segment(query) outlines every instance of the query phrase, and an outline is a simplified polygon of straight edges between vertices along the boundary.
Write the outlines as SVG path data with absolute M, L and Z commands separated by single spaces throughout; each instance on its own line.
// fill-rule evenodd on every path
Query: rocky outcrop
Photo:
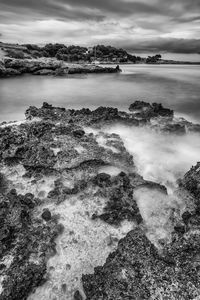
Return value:
M 78 124 L 82 126 L 86 126 L 99 127 L 119 122 L 121 123 L 138 126 L 140 122 L 129 114 L 125 112 L 118 111 L 118 108 L 106 107 L 99 107 L 92 111 L 89 109 L 85 109 L 85 108 L 78 110 L 61 108 L 57 107 L 53 107 L 45 102 L 41 108 L 37 108 L 32 106 L 27 109 L 25 114 L 27 119 L 31 120 L 31 119 L 36 117 L 41 118 L 45 120 L 52 120 L 57 121 L 61 120 L 68 123 L 73 124 Z
M 116 73 L 122 71 L 118 67 L 114 68 L 110 67 L 105 67 L 89 65 L 69 64 L 65 63 L 65 62 L 54 59 L 18 59 L 4 58 L 0 64 L 0 77 L 5 77 L 21 75 L 25 74 L 42 75 L 46 75 L 65 76 L 69 74 L 76 74 L 99 73 Z
M 144 111 L 140 117 L 133 112 L 127 113 L 111 107 L 100 107 L 94 110 L 84 108 L 79 110 L 56 107 L 44 102 L 41 108 L 31 107 L 26 111 L 26 121 L 19 124 L 1 124 L 0 129 L 0 289 L 0 299 L 5 300 L 24 299 L 48 278 L 47 260 L 55 253 L 55 238 L 64 230 L 60 223 L 70 215 L 74 223 L 74 209 L 76 201 L 79 201 L 80 208 L 75 216 L 79 216 L 78 222 L 87 234 L 86 222 L 91 227 L 104 225 L 118 230 L 123 223 L 130 222 L 133 229 L 117 244 L 118 239 L 111 235 L 107 243 L 109 247 L 115 243 L 114 252 L 109 255 L 104 265 L 96 268 L 93 274 L 83 276 L 82 281 L 87 300 L 105 299 L 173 299 L 192 299 L 199 295 L 199 271 L 200 229 L 199 188 L 200 184 L 199 163 L 188 172 L 179 182 L 177 193 L 187 194 L 187 201 L 192 203 L 190 210 L 186 204 L 181 208 L 167 207 L 168 221 L 160 230 L 164 230 L 170 222 L 169 239 L 159 239 L 155 245 L 148 235 L 148 229 L 137 196 L 138 191 L 156 193 L 165 200 L 169 200 L 166 187 L 157 183 L 145 180 L 138 172 L 134 162 L 134 158 L 127 150 L 119 135 L 102 131 L 104 126 L 119 123 L 134 126 L 149 126 L 154 130 L 165 131 L 165 134 L 184 134 L 194 126 L 185 120 L 174 118 L 172 111 L 159 105 L 142 102 L 135 102 L 130 106 Z M 83 290 L 74 287 L 73 294 L 76 299 L 82 299 Z M 66 283 L 62 281 L 62 293 L 58 297 L 65 300 L 67 291 Z M 56 207 L 59 213 L 66 204 L 65 213 L 59 220 L 59 215 L 54 213 Z M 84 245 L 92 241 L 81 240 L 79 251 Z M 77 245 L 79 241 L 74 237 L 70 243 Z M 95 204 L 93 210 L 88 209 L 91 203 Z M 86 210 L 82 210 L 82 203 L 86 203 Z M 73 235 L 71 228 L 65 235 Z M 145 110 L 149 110 L 145 118 Z M 72 246 L 68 243 L 65 247 Z M 93 252 L 98 250 L 94 247 Z
M 179 181 L 179 185 L 187 190 L 192 194 L 193 194 L 195 198 L 200 200 L 200 162 L 199 162 L 194 166 L 185 174 L 184 178 Z M 199 204 L 200 206 L 200 203 Z
M 142 118 L 149 119 L 153 117 L 166 117 L 173 118 L 174 112 L 171 110 L 163 107 L 162 104 L 157 103 L 153 103 L 151 104 L 141 101 L 135 101 L 134 103 L 130 105 L 129 110 L 134 113 L 134 115 L 138 117 L 138 118 Z

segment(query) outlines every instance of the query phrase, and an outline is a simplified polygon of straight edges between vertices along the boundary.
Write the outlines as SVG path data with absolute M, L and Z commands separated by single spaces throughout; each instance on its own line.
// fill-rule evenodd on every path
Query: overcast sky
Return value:
M 67 44 L 73 44 L 90 45 L 103 43 L 113 45 L 119 47 L 123 47 L 133 53 L 149 53 L 154 52 L 181 53 L 183 57 L 189 54 L 193 57 L 199 57 L 200 49 L 200 0 L 0 0 L 0 40 L 4 41 L 22 43 L 34 43 L 61 42 Z

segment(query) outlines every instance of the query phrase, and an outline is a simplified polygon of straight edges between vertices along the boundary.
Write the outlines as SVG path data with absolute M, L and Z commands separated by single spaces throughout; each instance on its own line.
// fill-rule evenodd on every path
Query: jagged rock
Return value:
M 191 168 L 179 182 L 179 185 L 187 190 L 192 194 L 194 195 L 197 200 L 200 199 L 200 163 L 199 161 L 196 165 Z
M 130 105 L 129 110 L 138 118 L 149 119 L 157 117 L 164 117 L 173 118 L 174 113 L 173 112 L 173 111 L 167 108 L 165 108 L 159 103 L 154 103 L 150 104 L 146 102 L 140 101 L 136 101 Z
M 39 110 L 38 108 L 32 106 L 26 110 L 25 114 L 27 119 L 31 119 L 36 117 L 41 118 L 45 120 L 60 121 L 67 123 L 71 123 L 83 126 L 87 126 L 100 127 L 107 124 L 107 125 L 119 122 L 125 124 L 138 126 L 139 122 L 130 115 L 124 112 L 120 112 L 117 108 L 107 107 L 99 107 L 93 111 L 86 109 L 77 110 L 71 109 L 65 110 L 64 108 L 52 107 L 51 108 L 42 106 Z
M 0 204 L 0 261 L 10 257 L 10 263 L 1 269 L 2 280 L 1 299 L 3 300 L 26 299 L 30 292 L 36 287 L 44 282 L 44 276 L 46 272 L 46 260 L 55 248 L 54 240 L 61 231 L 60 227 L 54 219 L 46 225 L 41 220 L 34 217 L 32 211 L 34 206 L 31 204 L 35 202 L 35 200 L 31 194 L 24 195 L 17 195 L 16 191 L 12 190 L 1 199 Z
M 129 108 L 130 111 L 141 110 L 151 109 L 151 105 L 149 103 L 142 101 L 136 101 L 130 105 Z
M 133 196 L 133 187 L 130 180 L 128 175 L 122 172 L 120 174 L 112 178 L 106 174 L 98 174 L 96 178 L 94 179 L 94 183 L 100 187 L 100 193 L 105 195 L 109 200 L 104 208 L 104 212 L 100 215 L 93 215 L 93 219 L 99 218 L 108 223 L 118 225 L 121 221 L 126 220 L 132 220 L 138 223 L 142 223 L 142 218 L 139 211 L 137 204 Z
M 117 250 L 109 255 L 104 266 L 95 268 L 93 275 L 82 275 L 83 285 L 87 300 L 105 299 L 109 300 L 114 299 L 118 300 L 127 299 L 170 299 L 174 300 L 183 299 L 194 299 L 199 293 L 199 275 L 197 266 L 199 265 L 197 255 L 200 245 L 199 238 L 199 234 L 192 234 L 185 238 L 175 235 L 174 241 L 159 254 L 157 249 L 146 237 L 144 233 L 140 229 L 136 229 L 128 233 L 126 237 L 119 242 Z
M 136 228 L 127 235 L 125 239 L 119 241 L 118 249 L 109 256 L 104 266 L 96 268 L 94 275 L 83 275 L 83 284 L 88 300 L 105 299 L 170 299 L 174 300 L 191 299 L 198 294 L 199 285 L 198 262 L 200 218 L 199 191 L 199 164 L 191 169 L 179 183 L 181 190 L 192 194 L 191 199 L 195 198 L 193 209 L 189 210 L 186 205 L 177 218 L 174 212 L 172 222 L 172 240 L 167 245 L 164 239 L 158 241 L 159 251 L 146 237 L 147 232 L 138 207 L 135 193 L 142 187 L 158 191 L 161 196 L 167 197 L 167 190 L 165 186 L 146 180 L 138 174 L 134 162 L 134 157 L 128 153 L 119 135 L 94 130 L 92 134 L 83 128 L 89 126 L 100 129 L 102 125 L 111 125 L 117 123 L 129 125 L 142 126 L 150 125 L 152 129 L 166 131 L 170 134 L 179 133 L 184 134 L 182 129 L 192 125 L 183 120 L 174 120 L 172 111 L 164 108 L 160 105 L 141 102 L 134 104 L 131 108 L 144 109 L 141 116 L 142 120 L 136 120 L 134 113 L 127 113 L 111 107 L 100 107 L 94 110 L 84 108 L 79 110 L 60 108 L 44 102 L 41 108 L 31 107 L 26 111 L 27 121 L 19 125 L 1 124 L 0 133 L 0 158 L 1 162 L 0 185 L 0 271 L 3 276 L 3 289 L 0 295 L 2 300 L 25 299 L 34 288 L 43 283 L 46 273 L 46 263 L 49 256 L 55 253 L 55 237 L 63 230 L 57 223 L 58 216 L 53 215 L 53 207 L 67 201 L 91 199 L 97 199 L 103 205 L 99 211 L 95 209 L 94 213 L 80 212 L 90 219 L 92 223 L 100 222 L 104 225 L 117 227 L 124 221 L 131 221 Z M 113 167 L 119 171 L 116 176 L 107 174 L 106 167 Z M 7 256 L 14 258 L 9 267 L 5 264 Z M 111 236 L 106 242 L 110 247 L 114 241 Z M 77 291 L 75 296 L 82 300 L 82 295 Z M 67 290 L 63 283 L 62 290 Z M 17 191 L 23 191 L 23 195 Z
M 100 187 L 107 187 L 111 185 L 111 176 L 108 174 L 104 173 L 100 173 L 94 178 L 93 182 Z

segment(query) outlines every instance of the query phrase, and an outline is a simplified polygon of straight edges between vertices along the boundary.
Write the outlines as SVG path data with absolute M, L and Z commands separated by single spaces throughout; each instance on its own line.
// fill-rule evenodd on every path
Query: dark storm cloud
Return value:
M 187 39 L 167 38 L 161 38 L 154 40 L 141 41 L 141 42 L 136 44 L 124 41 L 121 45 L 132 52 L 138 52 L 136 51 L 143 52 L 147 52 L 145 51 L 152 52 L 160 52 L 181 53 L 188 54 L 192 53 L 196 53 L 200 54 L 200 39 Z
M 1 14 L 4 19 L 8 19 L 12 22 L 19 18 L 31 20 L 32 19 L 36 19 L 40 20 L 42 19 L 53 18 L 63 20 L 70 19 L 68 20 L 85 19 L 89 19 L 98 21 L 103 20 L 104 17 L 98 13 L 92 13 L 86 9 L 81 9 L 83 8 L 70 6 L 69 5 L 68 1 L 63 1 L 55 0 L 57 1 L 45 0 L 41 0 L 37 1 L 31 0 L 0 0 L 0 8 Z

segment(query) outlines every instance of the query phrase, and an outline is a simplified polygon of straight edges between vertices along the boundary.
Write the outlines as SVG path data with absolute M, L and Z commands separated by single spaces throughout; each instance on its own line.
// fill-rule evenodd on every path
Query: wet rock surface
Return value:
M 158 239 L 156 245 L 148 236 L 147 218 L 154 218 L 159 209 L 145 218 L 141 210 L 143 197 L 147 190 L 154 196 L 155 191 L 164 202 L 169 197 L 166 187 L 158 183 L 146 180 L 139 174 L 134 162 L 134 157 L 127 150 L 119 135 L 105 132 L 104 127 L 118 123 L 130 126 L 150 127 L 154 130 L 171 134 L 186 134 L 187 130 L 198 132 L 198 126 L 183 119 L 176 119 L 172 111 L 157 104 L 151 104 L 137 101 L 131 105 L 130 113 L 120 111 L 116 108 L 102 107 L 92 110 L 84 108 L 79 110 L 56 107 L 44 102 L 41 108 L 31 107 L 26 110 L 26 121 L 19 123 L 3 123 L 0 128 L 0 300 L 25 299 L 52 299 L 41 289 L 46 284 L 55 299 L 84 299 L 84 292 L 87 300 L 112 299 L 192 299 L 199 295 L 199 258 L 200 210 L 199 205 L 200 187 L 199 163 L 180 179 L 177 191 L 180 195 L 187 195 L 187 200 L 183 199 L 183 206 L 166 206 L 163 216 L 168 220 L 159 226 L 170 232 L 168 238 Z M 61 258 L 59 262 L 62 273 L 55 269 L 58 261 L 49 265 L 50 257 L 56 257 L 57 242 L 60 235 Z M 95 264 L 89 267 L 84 263 L 84 256 L 87 251 L 94 256 L 90 260 Z M 99 267 L 95 252 L 99 256 L 104 247 L 106 256 L 111 252 L 106 261 L 103 256 Z M 80 266 L 68 259 L 74 249 L 77 259 L 81 257 Z M 130 222 L 127 231 L 117 235 L 125 222 Z M 96 239 L 103 230 L 103 240 L 95 246 Z M 83 273 L 92 273 L 94 267 L 94 274 L 82 276 L 82 287 L 79 281 Z M 54 286 L 59 279 L 60 289 Z M 76 234 L 76 224 L 80 231 Z M 134 110 L 143 110 L 135 114 Z M 66 274 L 72 274 L 72 278 Z M 69 280 L 71 287 L 67 285 Z M 103 248 L 99 249 L 101 243 Z

